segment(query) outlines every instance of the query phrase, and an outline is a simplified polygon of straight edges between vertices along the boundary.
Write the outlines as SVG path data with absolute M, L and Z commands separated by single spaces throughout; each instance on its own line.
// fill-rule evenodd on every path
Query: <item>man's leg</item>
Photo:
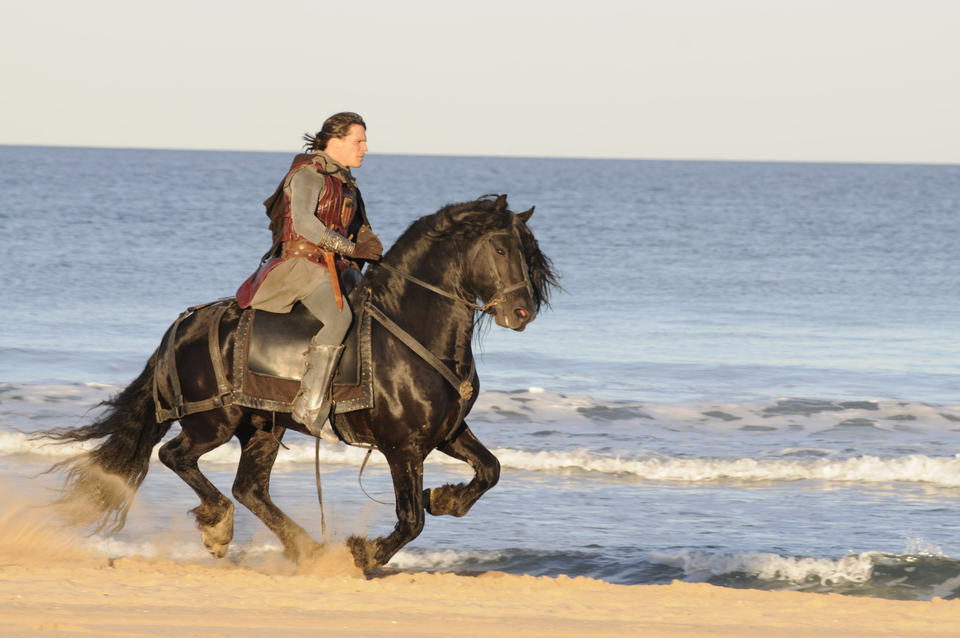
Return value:
M 300 389 L 293 403 L 293 418 L 305 425 L 314 434 L 319 436 L 322 426 L 329 416 L 332 405 L 330 398 L 332 382 L 343 347 L 342 342 L 350 326 L 352 319 L 352 312 L 345 298 L 342 310 L 337 306 L 330 281 L 324 277 L 324 282 L 301 302 L 325 325 L 313 338 L 305 355 L 304 366 Z

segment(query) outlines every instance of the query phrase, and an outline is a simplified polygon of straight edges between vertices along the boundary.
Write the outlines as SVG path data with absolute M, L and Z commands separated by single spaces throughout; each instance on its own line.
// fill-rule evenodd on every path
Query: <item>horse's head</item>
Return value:
M 540 250 L 534 237 L 527 224 L 535 209 L 516 214 L 507 209 L 506 196 L 502 195 L 493 200 L 479 200 L 477 209 L 465 212 L 459 222 L 471 226 L 475 231 L 467 235 L 469 244 L 464 245 L 463 287 L 482 301 L 482 309 L 493 316 L 498 325 L 520 331 L 535 319 L 542 305 L 548 302 L 550 288 L 558 283 L 548 260 Z
M 517 214 L 507 210 L 506 195 L 484 197 L 474 201 L 448 205 L 436 213 L 417 219 L 398 239 L 379 264 L 372 277 L 365 280 L 368 287 L 386 286 L 389 278 L 398 275 L 417 287 L 427 289 L 438 295 L 462 302 L 493 317 L 498 325 L 520 331 L 534 319 L 542 306 L 549 303 L 550 292 L 558 283 L 550 261 L 541 251 L 527 224 L 534 209 Z

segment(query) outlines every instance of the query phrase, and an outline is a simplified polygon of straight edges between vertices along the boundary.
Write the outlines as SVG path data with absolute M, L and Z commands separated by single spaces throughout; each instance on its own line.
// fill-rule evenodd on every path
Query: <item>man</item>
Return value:
M 330 387 L 343 347 L 342 342 L 352 320 L 352 312 L 340 288 L 339 274 L 356 275 L 364 262 L 379 260 L 383 246 L 369 227 L 360 193 L 349 169 L 361 167 L 367 150 L 366 125 L 358 113 L 344 112 L 330 116 L 316 135 L 303 135 L 308 151 L 295 157 L 290 169 L 273 195 L 264 202 L 270 222 L 273 244 L 257 271 L 241 285 L 236 295 L 239 305 L 279 313 L 289 312 L 298 300 L 324 325 L 313 338 L 305 356 L 301 387 L 293 403 L 293 417 L 317 436 L 330 413 Z

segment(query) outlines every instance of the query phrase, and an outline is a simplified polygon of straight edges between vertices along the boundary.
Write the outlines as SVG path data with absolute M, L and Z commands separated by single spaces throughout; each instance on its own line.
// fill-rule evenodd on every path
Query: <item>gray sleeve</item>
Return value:
M 306 166 L 296 170 L 290 181 L 291 205 L 291 214 L 294 231 L 324 249 L 346 256 L 352 256 L 354 249 L 354 243 L 324 225 L 315 215 L 317 203 L 323 192 L 325 180 L 310 167 Z

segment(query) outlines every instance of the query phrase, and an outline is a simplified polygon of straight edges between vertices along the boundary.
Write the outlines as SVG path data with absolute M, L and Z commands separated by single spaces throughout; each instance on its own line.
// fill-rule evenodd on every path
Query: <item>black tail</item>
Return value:
M 52 430 L 38 434 L 36 438 L 53 440 L 60 443 L 79 442 L 104 438 L 103 442 L 90 451 L 52 466 L 51 471 L 63 469 L 66 473 L 62 496 L 57 502 L 74 523 L 95 525 L 95 530 L 117 531 L 122 528 L 135 493 L 147 474 L 152 450 L 170 428 L 171 422 L 159 423 L 156 419 L 152 390 L 157 356 L 155 352 L 139 376 L 117 395 L 101 403 L 108 408 L 97 420 L 87 426 Z

